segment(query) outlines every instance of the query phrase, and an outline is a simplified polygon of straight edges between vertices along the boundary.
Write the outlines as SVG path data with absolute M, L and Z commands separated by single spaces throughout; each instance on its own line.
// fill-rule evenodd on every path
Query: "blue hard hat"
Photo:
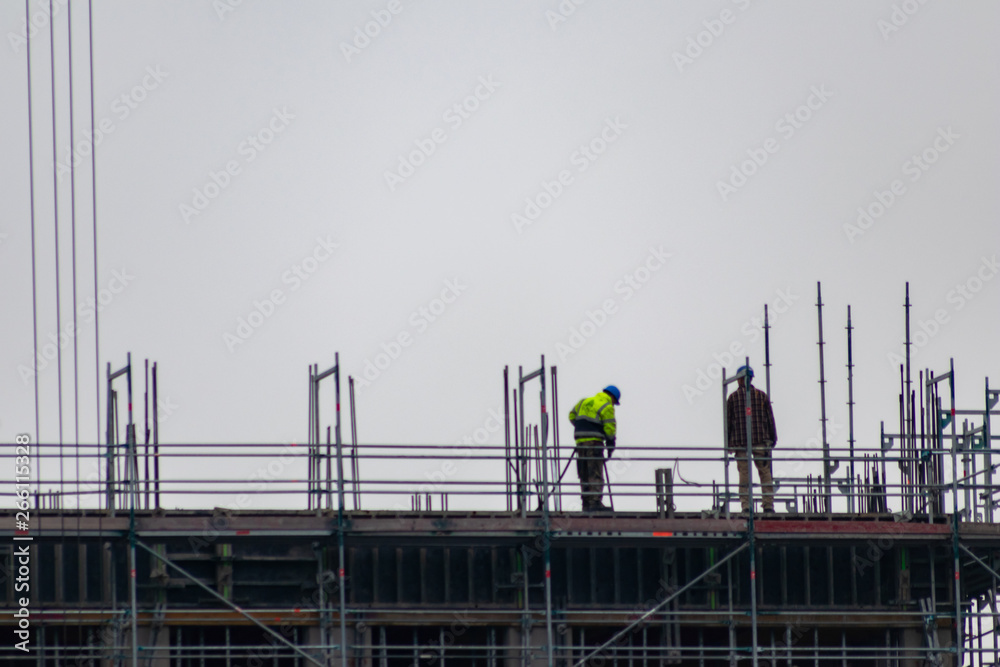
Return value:
M 613 385 L 609 385 L 602 390 L 607 393 L 613 397 L 615 405 L 620 403 L 621 393 L 617 387 Z
M 743 365 L 737 369 L 736 374 L 737 375 L 744 371 L 746 372 L 746 376 L 751 379 L 754 377 L 754 373 L 753 368 L 747 365 Z

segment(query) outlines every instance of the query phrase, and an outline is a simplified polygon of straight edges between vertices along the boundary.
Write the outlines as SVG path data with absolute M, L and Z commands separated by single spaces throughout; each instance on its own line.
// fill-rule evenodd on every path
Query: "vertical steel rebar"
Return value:
M 854 412 L 853 377 L 852 334 L 853 329 L 851 317 L 851 306 L 847 305 L 847 358 L 848 380 L 848 425 L 849 431 L 848 436 L 850 461 L 849 466 L 849 477 L 851 485 L 848 496 L 848 509 L 852 514 L 855 510 L 855 496 L 856 490 L 854 486 L 855 474 L 855 461 Z
M 316 492 L 317 477 L 316 472 L 316 465 L 317 445 L 314 441 L 314 382 L 313 365 L 309 364 L 308 393 L 307 443 L 308 452 L 307 477 L 307 509 L 313 509 L 314 501 L 318 499 Z
M 727 520 L 730 519 L 730 496 L 729 456 L 728 410 L 727 402 L 728 396 L 727 391 L 727 387 L 730 381 L 727 377 L 725 368 L 721 369 L 722 374 L 721 383 L 722 399 L 723 437 L 724 490 L 722 500 L 724 508 L 724 515 Z
M 903 441 L 906 445 L 905 449 L 907 460 L 907 477 L 901 481 L 907 488 L 906 497 L 908 498 L 907 509 L 911 512 L 915 511 L 914 504 L 915 500 L 912 487 L 914 476 L 915 467 L 913 462 L 915 445 L 913 438 L 912 419 L 910 399 L 911 389 L 911 338 L 910 313 L 911 305 L 909 293 L 909 282 L 906 283 L 904 309 L 905 313 L 905 381 L 903 394 L 904 398 L 904 416 Z
M 149 414 L 149 390 L 150 386 L 149 369 L 149 361 L 147 358 L 144 362 L 144 377 L 145 381 L 144 402 L 144 440 L 145 444 L 143 457 L 144 465 L 144 480 L 143 485 L 144 505 L 146 509 L 149 509 L 150 495 L 150 484 L 149 453 L 150 437 Z
M 954 595 L 956 618 L 956 640 L 957 664 L 963 665 L 963 636 L 959 548 L 959 530 L 960 514 L 957 509 L 958 501 L 957 470 L 956 411 L 955 396 L 955 380 L 954 361 L 950 358 L 949 380 L 952 438 L 953 484 L 953 498 L 954 508 L 952 524 L 952 532 L 954 568 Z
M 900 459 L 899 466 L 901 473 L 899 493 L 900 492 L 901 509 L 904 511 L 912 511 L 912 507 L 909 501 L 909 496 L 905 482 L 908 476 L 908 446 L 907 439 L 905 435 L 906 429 L 905 404 L 905 364 L 900 364 L 900 371 L 899 417 L 900 451 Z M 883 481 L 885 481 L 884 474 Z
M 513 507 L 512 490 L 511 450 L 510 429 L 510 418 L 509 369 L 506 365 L 503 372 L 504 388 L 504 435 L 505 457 L 505 483 L 506 507 L 507 511 L 512 511 Z
M 994 506 L 993 495 L 993 477 L 992 454 L 991 411 L 996 403 L 993 399 L 995 392 L 990 391 L 988 375 L 985 379 L 985 404 L 983 428 L 984 446 L 984 460 L 983 464 L 984 474 L 984 483 L 989 494 L 986 503 L 984 520 L 988 523 L 993 523 Z
M 920 371 L 918 379 L 920 423 L 918 440 L 920 453 L 918 467 L 919 479 L 921 486 L 920 496 L 924 502 L 924 508 L 929 517 L 929 521 L 933 519 L 934 511 L 932 503 L 932 495 L 929 475 L 930 471 L 929 460 L 924 457 L 927 448 L 926 444 L 925 419 L 924 371 Z
M 551 555 L 551 530 L 549 504 L 549 465 L 547 451 L 548 417 L 546 409 L 545 376 L 545 356 L 541 355 L 540 386 L 541 430 L 542 485 L 544 538 L 545 578 L 547 653 L 548 667 L 554 667 L 554 639 L 552 619 Z
M 348 376 L 349 402 L 349 417 L 351 433 L 352 490 L 353 494 L 353 506 L 355 510 L 361 510 L 360 465 L 360 454 L 357 436 L 355 396 L 355 385 L 353 376 Z
M 341 635 L 340 640 L 341 663 L 342 667 L 347 667 L 348 662 L 347 653 L 346 614 L 346 578 L 344 534 L 345 530 L 344 517 L 344 496 L 343 459 L 341 429 L 340 391 L 339 351 L 335 355 L 334 371 L 336 411 L 335 426 L 335 433 L 338 481 L 338 554 L 339 558 L 338 581 L 340 612 L 339 610 Z
M 521 432 L 518 469 L 518 505 L 522 518 L 526 518 L 527 510 L 527 492 L 529 485 L 529 478 L 530 468 L 527 458 L 530 451 L 530 445 L 527 435 L 527 426 L 525 420 L 524 393 L 524 383 L 523 366 L 518 366 L 518 403 L 517 408 L 520 418 Z
M 115 438 L 114 423 L 114 401 L 112 385 L 112 379 L 111 362 L 107 362 L 106 371 L 106 383 L 107 387 L 106 402 L 106 435 L 105 474 L 106 492 L 105 497 L 106 509 L 114 517 L 115 499 L 114 495 L 115 469 L 114 442 Z
M 827 437 L 827 420 L 826 415 L 825 392 L 824 349 L 822 312 L 821 285 L 818 281 L 817 286 L 818 341 L 819 357 L 821 413 L 821 423 L 823 458 L 823 487 L 824 513 L 832 513 L 830 452 Z
M 518 402 L 519 390 L 513 389 L 513 400 L 514 438 L 512 455 L 513 471 L 513 488 L 516 498 L 516 505 L 512 504 L 511 511 L 517 510 L 521 511 L 521 460 L 520 445 L 522 434 L 518 411 Z
M 135 512 L 137 500 L 137 486 L 138 468 L 136 458 L 137 443 L 136 442 L 132 410 L 133 404 L 131 352 L 127 353 L 126 377 L 128 412 L 128 422 L 126 434 L 127 451 L 126 476 L 131 478 L 129 485 L 129 506 L 130 514 L 129 521 L 130 567 L 131 641 L 132 665 L 138 665 L 137 606 L 137 573 L 136 550 Z
M 561 457 L 560 453 L 559 426 L 560 414 L 558 408 L 557 368 L 552 365 L 551 372 L 552 397 L 553 445 L 554 454 L 553 471 L 553 476 L 556 481 L 555 496 L 554 500 L 555 504 L 555 509 L 557 512 L 562 511 L 562 486 L 560 482 Z
M 154 362 L 151 369 L 152 379 L 153 427 L 152 425 L 153 441 L 153 449 L 154 467 L 153 471 L 154 479 L 154 505 L 156 509 L 160 509 L 161 505 L 160 500 L 160 469 L 158 427 L 158 384 L 157 363 Z
M 754 667 L 758 667 L 758 643 L 757 590 L 755 556 L 754 506 L 753 481 L 752 434 L 752 411 L 750 378 L 746 377 L 744 381 L 745 403 L 745 423 L 747 440 L 746 451 L 748 510 L 749 574 L 750 578 L 751 610 L 752 654 Z M 749 357 L 745 357 L 745 365 L 749 368 Z
M 765 361 L 764 365 L 765 369 L 765 390 L 769 398 L 771 398 L 770 357 L 769 332 L 770 328 L 769 319 L 768 305 L 764 303 L 764 343 Z

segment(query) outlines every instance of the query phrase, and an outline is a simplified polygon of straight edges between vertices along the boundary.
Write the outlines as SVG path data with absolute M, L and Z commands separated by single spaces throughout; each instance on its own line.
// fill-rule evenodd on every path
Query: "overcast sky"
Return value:
M 620 386 L 619 445 L 719 448 L 722 437 L 719 362 L 730 375 L 748 354 L 763 387 L 762 306 L 771 304 L 772 395 L 782 450 L 801 448 L 819 429 L 816 283 L 823 282 L 829 440 L 837 447 L 847 442 L 846 309 L 853 308 L 857 440 L 861 446 L 877 446 L 880 419 L 896 427 L 905 281 L 913 300 L 914 368 L 944 372 L 954 356 L 960 407 L 982 407 L 985 376 L 1000 387 L 1000 229 L 998 225 L 1000 8 L 994 1 L 880 1 L 522 2 L 175 0 L 93 2 L 93 110 L 98 133 L 91 141 L 87 3 L 72 2 L 72 54 L 66 1 L 31 2 L 32 28 L 25 27 L 25 3 L 0 3 L 2 110 L 0 277 L 3 288 L 0 441 L 24 433 L 57 444 L 60 434 L 57 346 L 61 348 L 62 442 L 96 442 L 107 361 L 118 369 L 132 352 L 138 410 L 143 359 L 159 362 L 162 443 L 300 443 L 306 440 L 308 366 L 331 367 L 338 351 L 344 373 L 358 377 L 358 434 L 367 443 L 456 443 L 464 437 L 502 444 L 490 412 L 502 407 L 502 367 L 558 365 L 562 444 L 572 443 L 566 411 L 610 382 Z M 32 241 L 26 32 L 31 32 L 37 342 L 41 360 L 33 361 Z M 246 480 L 260 463 L 228 461 L 210 472 Z M 97 271 L 95 284 L 90 149 L 96 148 Z M 71 180 L 76 179 L 76 329 L 74 318 Z M 635 463 L 622 478 L 652 483 L 654 463 Z M 323 385 L 323 425 L 333 418 L 332 384 Z M 722 475 L 717 465 L 683 470 L 705 481 Z M 396 467 L 418 479 L 440 462 Z M 361 474 L 388 476 L 394 467 L 371 463 Z M 55 83 L 51 82 L 50 26 L 55 32 Z M 99 308 L 99 369 L 95 364 L 95 310 Z M 188 464 L 173 475 L 210 474 Z M 35 434 L 35 370 L 41 431 Z M 53 87 L 55 91 L 55 171 L 53 167 Z

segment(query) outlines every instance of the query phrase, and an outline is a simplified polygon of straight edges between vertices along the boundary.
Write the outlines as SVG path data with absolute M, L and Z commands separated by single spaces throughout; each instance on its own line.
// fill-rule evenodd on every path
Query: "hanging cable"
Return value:
M 70 134 L 70 154 L 69 158 L 71 199 L 72 287 L 73 333 L 73 390 L 74 398 L 75 488 L 76 531 L 75 548 L 78 556 L 84 549 L 81 536 L 82 531 L 80 506 L 81 502 L 80 471 L 79 391 L 78 337 L 77 304 L 77 260 L 75 185 L 75 154 L 73 75 L 72 7 L 71 2 L 67 2 L 68 63 L 69 79 L 69 112 Z M 78 644 L 82 647 L 84 630 L 82 616 L 78 615 L 76 631 Z M 59 512 L 65 523 L 65 511 Z
M 70 169 L 71 201 L 71 237 L 72 259 L 72 301 L 73 323 L 73 363 L 74 429 L 76 471 L 77 503 L 79 505 L 80 455 L 79 412 L 79 385 L 77 295 L 77 252 L 76 229 L 75 180 L 75 137 L 74 130 L 73 59 L 72 24 L 71 3 L 67 2 L 68 41 L 69 95 L 70 149 L 69 165 Z
M 59 228 L 58 205 L 57 152 L 55 76 L 54 31 L 54 21 L 50 20 L 50 61 L 52 116 L 53 166 L 53 200 L 55 263 L 56 318 L 57 328 L 57 335 L 61 336 L 60 275 L 59 266 Z M 62 459 L 63 450 L 62 366 L 61 362 L 62 352 L 62 346 L 57 344 L 57 395 L 59 444 L 60 490 L 62 491 L 63 460 Z M 49 16 L 53 16 L 53 0 L 49 0 Z
M 96 304 L 98 297 L 98 246 L 97 223 L 96 174 L 96 146 L 92 146 L 91 152 L 92 182 L 93 257 L 94 275 L 94 298 Z M 94 311 L 95 345 L 95 394 L 97 438 L 95 442 L 100 444 L 100 369 L 99 346 L 99 317 L 98 310 L 95 306 Z M 94 89 L 92 0 L 88 0 L 89 62 L 89 81 L 91 129 L 91 137 L 95 137 Z
M 36 271 L 34 190 L 32 101 L 31 68 L 31 30 L 27 34 L 27 84 L 28 118 L 29 168 L 30 215 L 31 225 L 31 255 L 32 279 L 33 343 L 33 359 L 32 363 L 34 382 L 35 421 L 35 443 L 40 442 L 40 416 L 38 370 L 38 344 Z M 30 0 L 25 0 L 25 17 L 30 26 Z

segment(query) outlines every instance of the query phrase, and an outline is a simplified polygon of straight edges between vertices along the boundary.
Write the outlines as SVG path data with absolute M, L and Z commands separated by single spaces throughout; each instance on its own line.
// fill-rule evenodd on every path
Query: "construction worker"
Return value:
M 609 385 L 593 397 L 581 399 L 569 413 L 569 419 L 574 424 L 576 447 L 574 453 L 577 458 L 577 470 L 580 481 L 583 512 L 612 511 L 601 503 L 604 481 L 603 476 L 605 459 L 603 446 L 607 445 L 607 458 L 611 458 L 616 442 L 616 432 L 615 405 L 619 404 L 621 393 L 615 385 Z
M 752 454 L 763 492 L 762 507 L 764 513 L 774 513 L 774 493 L 771 469 L 771 452 L 777 441 L 776 426 L 770 401 L 767 393 L 752 386 L 753 370 L 750 366 L 741 366 L 737 371 L 738 387 L 727 399 L 728 450 L 736 457 L 739 479 L 739 492 L 743 513 L 749 512 L 749 466 L 747 460 L 746 389 L 749 385 Z

